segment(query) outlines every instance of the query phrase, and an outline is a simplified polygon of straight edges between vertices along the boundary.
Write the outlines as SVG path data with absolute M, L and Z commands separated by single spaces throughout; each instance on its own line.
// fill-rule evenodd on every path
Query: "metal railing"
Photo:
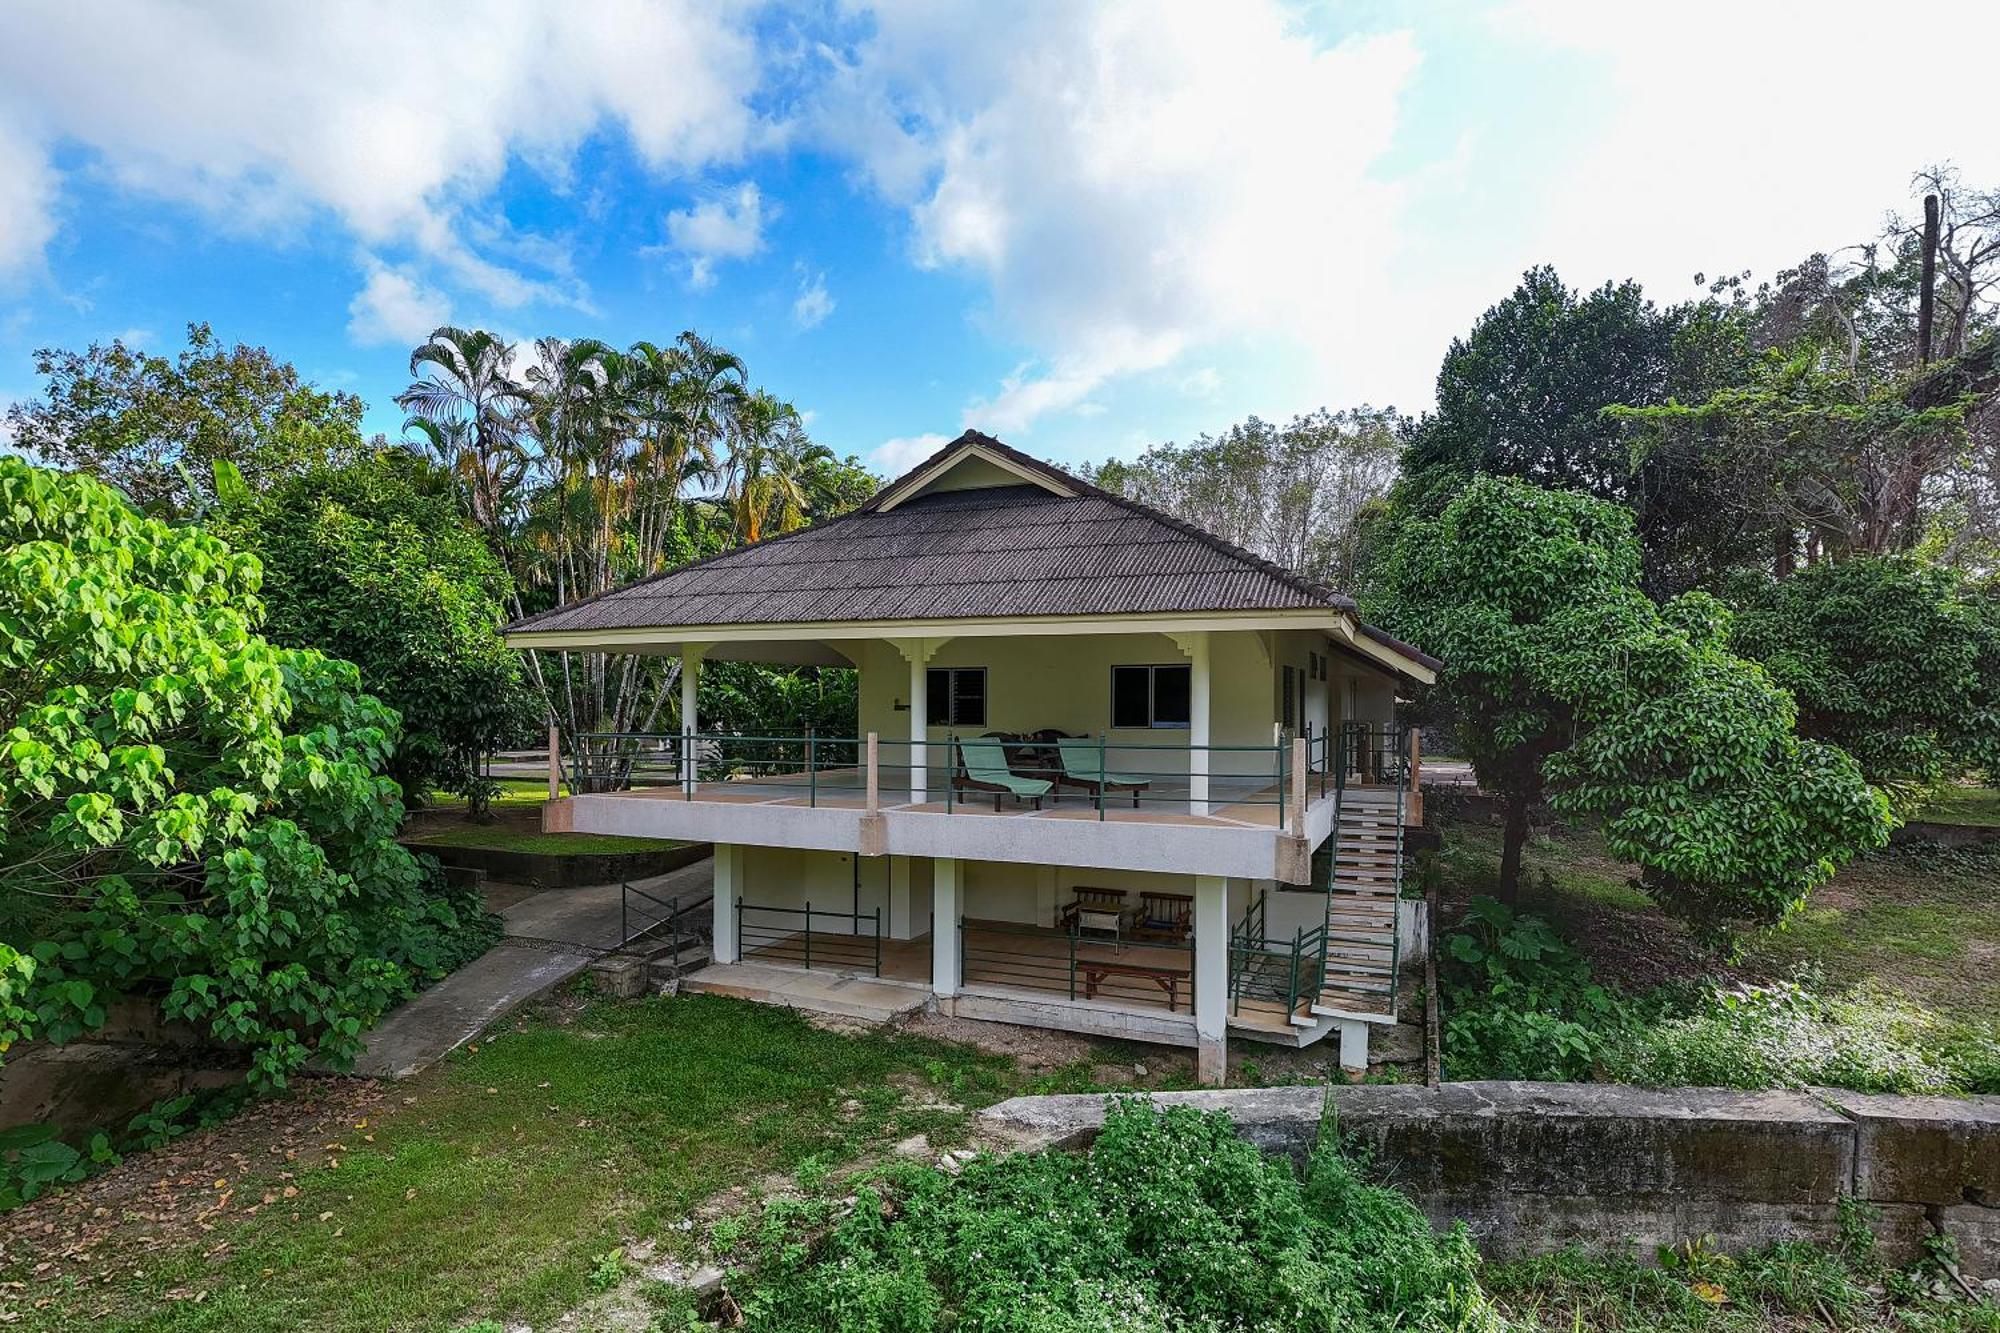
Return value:
M 882 954 L 881 908 L 866 913 L 818 910 L 808 902 L 798 909 L 746 903 L 739 899 L 736 904 L 736 957 L 741 960 L 847 971 L 868 970 L 875 978 L 881 976 Z M 814 921 L 845 921 L 849 928 L 841 931 L 814 931 Z M 760 920 L 749 920 L 754 912 Z
M 1106 1000 L 1193 1014 L 1195 992 L 1192 942 L 1098 939 L 1071 928 L 1066 930 L 1015 923 L 973 920 L 959 923 L 959 976 L 963 983 L 1045 991 L 1076 1001 Z
M 1351 721 L 1326 730 L 1306 733 L 1308 771 L 1320 797 L 1350 786 L 1411 786 L 1417 769 L 1414 729 L 1401 723 L 1372 723 Z
M 1240 1014 L 1244 998 L 1282 1004 L 1288 1019 L 1297 1014 L 1302 999 L 1309 1005 L 1318 995 L 1325 977 L 1328 930 L 1323 919 L 1316 927 L 1298 929 L 1290 939 L 1272 938 L 1267 933 L 1264 895 L 1260 892 L 1231 934 L 1229 960 L 1229 998 L 1231 1015 Z
M 674 788 L 684 799 L 735 798 L 876 810 L 882 803 L 939 806 L 947 813 L 974 806 L 1059 808 L 1077 801 L 1103 821 L 1122 810 L 1162 810 L 1250 821 L 1268 807 L 1281 831 L 1299 819 L 1303 790 L 1294 780 L 1300 753 L 1290 737 L 1253 745 L 1203 745 L 1047 734 L 1023 737 L 994 733 L 976 736 L 947 731 L 926 739 L 821 736 L 810 731 L 796 736 L 606 732 L 582 733 L 569 756 L 573 791 L 614 791 L 645 787 Z
M 713 892 L 662 897 L 628 882 L 622 882 L 620 900 L 621 920 L 618 945 L 621 949 L 664 929 L 670 948 L 673 967 L 678 973 L 685 927 L 695 912 L 713 903 Z

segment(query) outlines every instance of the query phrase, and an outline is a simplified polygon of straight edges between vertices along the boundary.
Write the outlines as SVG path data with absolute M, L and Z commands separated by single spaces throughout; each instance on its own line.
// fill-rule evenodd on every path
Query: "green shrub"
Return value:
M 1663 1020 L 1638 1033 L 1610 1056 L 1607 1074 L 1624 1081 L 1661 1086 L 1688 1085 L 1752 1089 L 1822 1085 L 1864 1092 L 1973 1093 L 2000 1089 L 1999 1030 L 1952 1022 L 1879 988 L 1865 986 L 1838 993 L 1820 992 L 1809 977 L 1758 987 L 1707 988 L 1691 1012 Z
M 1445 994 L 1442 1055 L 1447 1078 L 1505 1078 L 1568 1081 L 1591 1079 L 1609 1051 L 1643 1018 L 1640 1005 L 1595 981 L 1588 960 L 1539 917 L 1517 912 L 1490 897 L 1474 900 L 1460 929 L 1444 939 L 1442 983 Z
M 1192 1329 L 1473 1329 L 1495 1327 L 1475 1279 L 1477 1258 L 1462 1228 L 1440 1236 L 1402 1194 L 1368 1183 L 1331 1142 L 1315 1153 L 1303 1179 L 1236 1136 L 1225 1116 L 1129 1100 L 1113 1105 L 1100 1138 L 1082 1155 L 1053 1151 L 973 1161 L 958 1178 L 906 1166 L 857 1191 L 844 1217 L 836 1204 L 776 1207 L 766 1217 L 742 1300 L 751 1327 L 773 1330 L 1007 1330 L 1011 1333 Z
M 260 566 L 207 533 L 146 518 L 103 484 L 0 457 L 0 942 L 0 1046 L 28 1035 L 62 1043 L 104 1024 L 112 1000 L 132 997 L 247 1053 L 253 1084 L 276 1086 L 312 1057 L 340 1067 L 360 1050 L 362 1033 L 389 1007 L 492 941 L 492 924 L 472 896 L 444 892 L 435 863 L 421 862 L 395 842 L 404 809 L 397 785 L 383 774 L 397 738 L 398 716 L 362 690 L 355 667 L 313 651 L 277 648 L 258 635 Z
M 1635 996 L 1595 981 L 1588 959 L 1541 920 L 1480 897 L 1458 930 L 1443 938 L 1440 981 L 1445 996 L 1440 1050 L 1446 1076 L 1453 1079 L 1610 1080 L 1653 1086 L 1707 1086 L 1756 1089 L 1818 1085 L 1870 1092 L 1977 1094 L 2000 1091 L 2000 1024 L 1953 1021 L 1878 987 L 1828 991 L 1814 973 L 1769 986 L 1666 986 Z

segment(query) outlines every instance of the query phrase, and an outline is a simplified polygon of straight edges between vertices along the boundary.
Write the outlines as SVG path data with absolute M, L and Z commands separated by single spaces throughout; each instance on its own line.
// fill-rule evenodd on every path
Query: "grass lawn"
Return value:
M 534 827 L 521 827 L 506 823 L 483 824 L 462 823 L 454 826 L 432 826 L 412 839 L 427 845 L 481 848 L 508 851 L 559 855 L 602 854 L 664 850 L 686 845 L 680 840 L 571 832 L 545 833 Z
M 2000 856 L 1950 852 L 1918 846 L 1896 848 L 1855 861 L 1813 895 L 1804 913 L 1785 927 L 1753 939 L 1740 963 L 1726 969 L 1700 950 L 1631 883 L 1632 869 L 1608 857 L 1600 838 L 1590 831 L 1559 829 L 1551 838 L 1532 841 L 1524 853 L 1523 907 L 1558 922 L 1605 976 L 1635 989 L 1718 972 L 1750 981 L 1785 975 L 1801 965 L 1817 966 L 1834 985 L 1875 982 L 1928 1007 L 1968 1018 L 2000 1016 Z M 1499 829 L 1482 822 L 1448 823 L 1442 857 L 1448 921 L 1453 903 L 1492 889 L 1499 862 Z
M 665 1253 L 686 1234 L 677 1225 L 723 1190 L 839 1162 L 921 1131 L 946 1144 L 965 1131 L 970 1111 L 1014 1086 L 1012 1062 L 939 1041 L 892 1034 L 842 1035 L 819 1030 L 787 1010 L 692 996 L 559 1005 L 408 1083 L 366 1090 L 380 1102 L 286 1151 L 261 1144 L 154 1186 L 154 1153 L 83 1187 L 86 1192 L 130 1172 L 140 1192 L 110 1210 L 124 1225 L 91 1223 L 53 1196 L 0 1218 L 9 1287 L 0 1287 L 0 1319 L 20 1330 L 443 1330 L 481 1316 L 542 1323 L 588 1298 L 595 1260 L 632 1239 L 658 1239 Z M 185 1197 L 177 1216 L 224 1204 L 196 1226 L 147 1224 Z M 52 1238 L 40 1225 L 52 1219 L 75 1232 Z
M 1971 787 L 1950 787 L 1937 794 L 1918 817 L 1923 821 L 1979 827 L 2000 828 L 2000 789 Z

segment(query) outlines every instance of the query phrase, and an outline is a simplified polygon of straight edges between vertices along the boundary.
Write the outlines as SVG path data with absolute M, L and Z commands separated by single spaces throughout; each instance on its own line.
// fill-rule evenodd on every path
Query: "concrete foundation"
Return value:
M 1631 1088 L 1615 1085 L 1488 1082 L 1155 1094 L 1159 1101 L 1227 1111 L 1244 1137 L 1269 1151 L 1303 1158 L 1319 1140 L 1323 1122 L 1359 1144 L 1388 1181 L 1407 1192 L 1439 1226 L 1463 1219 L 1484 1252 L 1500 1258 L 1555 1251 L 1572 1244 L 1604 1253 L 1635 1242 L 1642 1252 L 1703 1235 L 1734 1251 L 1785 1239 L 1835 1240 L 1844 1198 L 1871 1204 L 1885 1257 L 1900 1263 L 1918 1258 L 1925 1236 L 1941 1230 L 1955 1239 L 1967 1273 L 2000 1276 L 2000 1098 L 1912 1098 L 1823 1093 Z M 1013 1098 L 981 1114 L 985 1125 L 1025 1144 L 1082 1145 L 1102 1126 L 1104 1097 Z

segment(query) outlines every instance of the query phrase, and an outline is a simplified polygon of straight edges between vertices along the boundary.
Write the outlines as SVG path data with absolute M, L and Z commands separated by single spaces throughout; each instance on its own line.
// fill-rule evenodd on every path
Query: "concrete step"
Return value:
M 883 1023 L 923 1007 L 930 999 L 928 988 L 873 979 L 740 963 L 710 965 L 682 982 L 683 993 L 706 993 Z

